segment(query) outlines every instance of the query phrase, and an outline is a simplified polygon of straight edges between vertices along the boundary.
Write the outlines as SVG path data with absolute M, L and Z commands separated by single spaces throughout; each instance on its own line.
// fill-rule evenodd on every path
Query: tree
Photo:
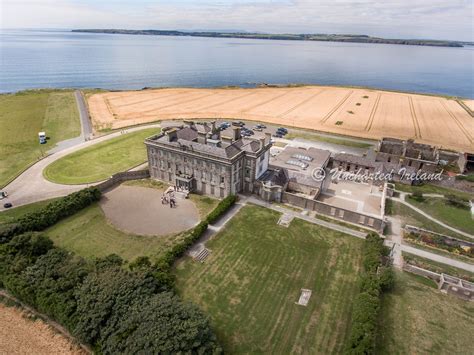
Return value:
M 129 309 L 126 316 L 117 325 L 108 337 L 104 339 L 102 349 L 104 353 L 114 354 L 127 353 L 133 354 L 138 353 L 188 353 L 205 354 L 220 353 L 221 350 L 211 329 L 207 318 L 194 306 L 181 302 L 177 296 L 170 292 L 164 292 L 142 300 L 137 300 Z

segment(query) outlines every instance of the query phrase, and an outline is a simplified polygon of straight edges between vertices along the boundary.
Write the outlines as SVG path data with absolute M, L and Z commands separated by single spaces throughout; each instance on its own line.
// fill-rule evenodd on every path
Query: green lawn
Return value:
M 21 92 L 16 94 L 0 94 L 0 187 L 5 185 L 19 173 L 31 164 L 43 156 L 60 141 L 78 136 L 80 132 L 80 122 L 73 91 L 38 90 Z M 38 135 L 39 131 L 45 131 L 50 138 L 46 144 L 40 145 L 38 141 Z
M 395 215 L 400 217 L 403 222 L 403 226 L 407 224 L 439 233 L 447 235 L 461 239 L 468 239 L 464 236 L 456 233 L 448 229 L 443 227 L 436 223 L 430 220 L 408 207 L 402 204 L 391 200 L 387 200 L 387 207 L 386 211 L 388 215 Z
M 150 128 L 119 136 L 110 140 L 102 142 L 68 155 L 56 161 L 48 166 L 44 171 L 44 177 L 53 182 L 65 184 L 77 184 L 97 182 L 105 179 L 118 172 L 124 171 L 146 161 L 146 151 L 144 143 L 145 139 L 158 132 L 158 128 Z
M 425 198 L 422 203 L 408 197 L 407 202 L 424 211 L 433 217 L 450 226 L 474 235 L 474 220 L 471 215 L 470 209 L 463 209 L 449 205 L 445 199 L 439 198 Z
M 442 187 L 431 184 L 425 184 L 418 186 L 412 186 L 404 184 L 399 183 L 395 183 L 396 189 L 400 191 L 412 193 L 418 191 L 424 194 L 435 194 L 448 195 L 450 194 L 458 196 L 462 198 L 468 198 L 466 199 L 474 198 L 474 193 L 469 193 L 457 190 Z
M 45 234 L 53 240 L 55 244 L 89 259 L 97 257 L 102 257 L 114 253 L 126 260 L 131 261 L 140 256 L 149 256 L 153 261 L 157 258 L 169 247 L 179 240 L 183 236 L 175 235 L 154 237 L 148 236 L 138 236 L 125 233 L 114 228 L 107 220 L 102 210 L 98 204 L 95 204 L 62 221 L 52 227 L 46 230 Z
M 362 241 L 352 237 L 295 219 L 289 229 L 277 225 L 279 213 L 256 206 L 246 206 L 231 220 L 223 231 L 208 242 L 207 247 L 213 251 L 204 263 L 198 263 L 188 258 L 178 264 L 176 270 L 178 291 L 183 297 L 199 305 L 210 316 L 212 324 L 225 351 L 231 353 L 272 353 L 279 354 L 302 353 L 341 353 L 344 348 L 350 325 L 352 301 L 358 290 L 358 278 L 361 267 L 361 257 Z M 311 289 L 313 293 L 307 307 L 296 305 L 302 288 Z
M 0 212 L 0 224 L 5 224 L 13 222 L 16 219 L 22 216 L 27 213 L 33 212 L 38 209 L 43 207 L 57 199 L 51 199 L 47 200 L 38 202 L 18 207 Z
M 474 320 L 474 306 L 473 302 L 467 302 L 450 295 L 445 295 L 418 278 L 406 273 L 397 272 L 394 292 L 384 294 L 382 303 L 379 326 L 380 333 L 378 337 L 377 353 L 382 354 L 470 354 L 474 353 L 474 344 L 472 340 L 472 327 Z

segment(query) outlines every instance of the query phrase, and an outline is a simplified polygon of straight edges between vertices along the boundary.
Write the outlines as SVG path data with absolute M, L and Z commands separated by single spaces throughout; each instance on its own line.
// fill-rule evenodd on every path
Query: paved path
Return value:
M 454 259 L 436 254 L 410 246 L 403 244 L 402 243 L 401 248 L 402 252 L 412 254 L 444 264 L 458 268 L 471 272 L 474 272 L 474 265 Z
M 74 94 L 80 118 L 81 128 L 81 134 L 77 137 L 58 142 L 54 148 L 51 149 L 46 153 L 51 154 L 57 153 L 63 150 L 73 147 L 93 138 L 93 134 L 91 122 L 86 103 L 82 94 L 80 91 L 76 90 Z
M 77 90 L 74 92 L 81 122 L 82 135 L 85 141 L 92 139 L 93 133 L 91 121 L 89 113 L 86 102 L 85 103 L 84 97 L 81 91 Z
M 81 143 L 48 156 L 36 163 L 24 172 L 17 178 L 3 189 L 9 194 L 8 198 L 1 201 L 3 202 L 0 206 L 0 211 L 4 210 L 3 203 L 7 202 L 11 202 L 15 207 L 57 197 L 61 197 L 91 185 L 93 184 L 69 185 L 56 184 L 47 180 L 43 177 L 43 171 L 48 165 L 65 156 L 79 150 L 110 139 L 120 136 L 122 134 L 120 131 L 114 133 Z M 147 128 L 160 127 L 159 123 L 150 125 L 140 126 L 126 130 L 127 133 L 142 130 Z
M 461 231 L 446 224 L 426 213 L 420 209 L 412 205 L 404 200 L 405 199 L 391 197 L 393 198 L 390 198 L 394 201 L 398 202 L 412 209 L 426 218 L 442 226 L 447 229 L 464 236 L 468 238 L 474 239 L 474 235 Z

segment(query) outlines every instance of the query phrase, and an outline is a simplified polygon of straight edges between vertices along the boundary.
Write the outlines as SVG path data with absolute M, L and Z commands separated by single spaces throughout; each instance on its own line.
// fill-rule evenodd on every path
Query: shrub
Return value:
M 454 207 L 464 209 L 469 209 L 470 207 L 469 200 L 465 199 L 455 195 L 449 194 L 450 195 L 446 195 L 447 203 Z
M 212 224 L 216 222 L 219 217 L 226 212 L 234 205 L 237 200 L 237 196 L 233 195 L 230 195 L 219 202 L 219 203 L 213 211 L 207 216 L 207 220 L 208 224 Z
M 419 202 L 423 202 L 424 201 L 424 197 L 422 192 L 418 190 L 415 190 L 410 196 L 410 198 Z

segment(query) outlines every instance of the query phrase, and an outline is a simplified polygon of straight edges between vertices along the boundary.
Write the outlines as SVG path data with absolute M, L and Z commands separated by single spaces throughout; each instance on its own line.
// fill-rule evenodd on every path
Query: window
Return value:
M 335 216 L 336 212 L 336 209 L 332 207 L 331 206 L 330 214 L 333 216 Z
M 250 176 L 250 170 L 251 169 L 247 168 L 245 170 L 245 176 L 248 177 Z
M 223 184 L 225 180 L 224 176 L 221 176 L 220 179 L 220 183 Z
M 343 210 L 339 210 L 339 218 L 343 218 L 344 216 L 344 211 Z
M 368 223 L 368 225 L 372 227 L 374 224 L 374 219 L 373 218 L 369 218 Z

